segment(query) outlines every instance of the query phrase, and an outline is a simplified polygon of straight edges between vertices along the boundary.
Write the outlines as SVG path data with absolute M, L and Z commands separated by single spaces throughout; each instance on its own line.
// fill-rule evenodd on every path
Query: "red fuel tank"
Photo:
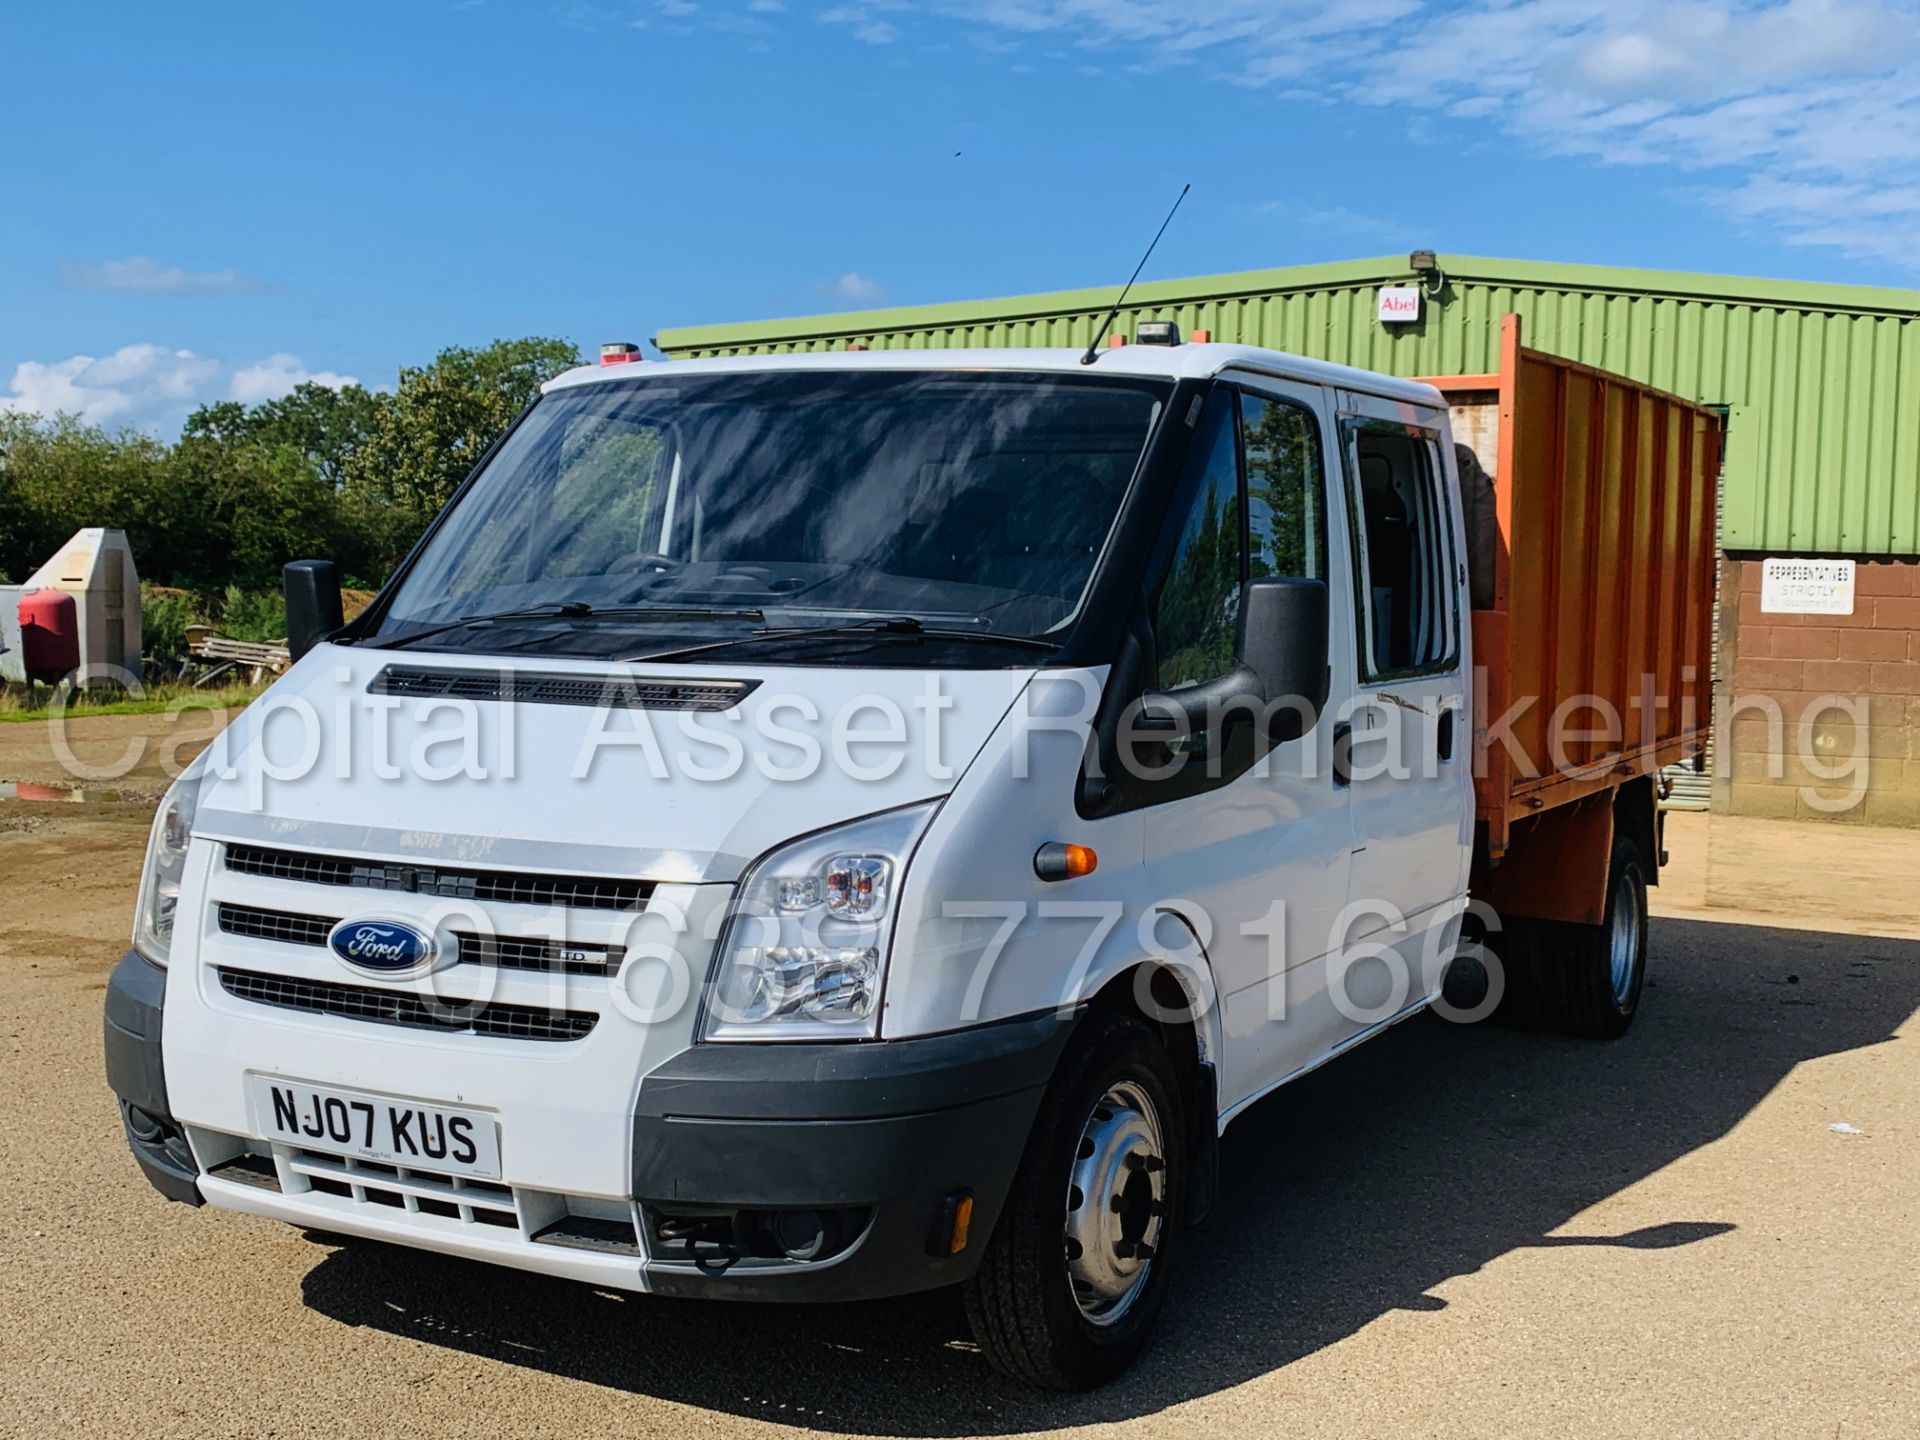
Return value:
M 25 674 L 29 680 L 55 684 L 80 666 L 80 640 L 76 602 L 71 594 L 50 588 L 41 588 L 26 592 L 17 603 Z

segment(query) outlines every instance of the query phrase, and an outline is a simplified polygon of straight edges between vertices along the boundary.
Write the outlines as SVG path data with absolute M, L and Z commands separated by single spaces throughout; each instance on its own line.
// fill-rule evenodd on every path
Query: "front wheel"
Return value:
M 1096 1013 L 1086 1016 L 1066 1050 L 1038 1115 L 1016 1180 L 978 1271 L 963 1292 L 971 1328 L 986 1357 L 1001 1373 L 1032 1384 L 1068 1391 L 1091 1389 L 1121 1373 L 1146 1344 L 1166 1292 L 1184 1178 L 1185 1139 L 1177 1078 L 1164 1048 L 1146 1026 L 1129 1016 Z
M 1648 935 L 1647 881 L 1645 864 L 1633 842 L 1622 835 L 1615 840 L 1611 858 L 1606 909 L 1599 925 L 1563 925 L 1563 953 L 1549 962 L 1559 1024 L 1567 1033 L 1588 1038 L 1613 1039 L 1625 1034 L 1637 1013 L 1645 978 Z

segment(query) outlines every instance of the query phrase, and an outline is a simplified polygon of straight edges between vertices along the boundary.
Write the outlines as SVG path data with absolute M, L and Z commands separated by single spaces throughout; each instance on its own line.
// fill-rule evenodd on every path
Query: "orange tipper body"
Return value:
M 1451 402 L 1455 439 L 1473 446 L 1495 478 L 1500 537 L 1493 608 L 1474 611 L 1477 809 L 1491 858 L 1500 858 L 1524 821 L 1704 752 L 1711 721 L 1711 650 L 1715 580 L 1715 497 L 1722 456 L 1723 417 L 1707 407 L 1609 373 L 1524 347 L 1517 314 L 1503 319 L 1500 371 L 1493 375 L 1432 378 Z

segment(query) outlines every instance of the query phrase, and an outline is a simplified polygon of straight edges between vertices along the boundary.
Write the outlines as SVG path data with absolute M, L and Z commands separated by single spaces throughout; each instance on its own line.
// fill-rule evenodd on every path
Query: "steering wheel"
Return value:
M 688 563 L 685 558 L 669 555 L 655 551 L 632 553 L 622 557 L 611 566 L 608 573 L 626 573 L 647 568 L 659 574 L 679 570 Z

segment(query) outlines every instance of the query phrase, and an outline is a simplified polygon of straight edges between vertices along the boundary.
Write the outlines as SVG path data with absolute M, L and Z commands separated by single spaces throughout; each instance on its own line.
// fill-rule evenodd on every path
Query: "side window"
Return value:
M 1456 657 L 1452 530 L 1443 481 L 1431 442 L 1424 432 L 1396 425 L 1361 425 L 1352 430 L 1351 508 L 1358 549 L 1356 576 L 1363 672 L 1368 680 L 1445 667 Z
M 1251 394 L 1242 394 L 1241 406 L 1246 465 L 1250 577 L 1326 578 L 1327 572 L 1327 535 L 1324 478 L 1320 432 L 1313 413 L 1299 405 Z
M 1174 546 L 1148 595 L 1148 613 L 1155 639 L 1158 690 L 1173 690 L 1218 678 L 1233 668 L 1240 587 L 1244 571 L 1235 393 L 1224 386 L 1215 389 L 1203 412 L 1183 476 L 1173 524 L 1179 527 Z

